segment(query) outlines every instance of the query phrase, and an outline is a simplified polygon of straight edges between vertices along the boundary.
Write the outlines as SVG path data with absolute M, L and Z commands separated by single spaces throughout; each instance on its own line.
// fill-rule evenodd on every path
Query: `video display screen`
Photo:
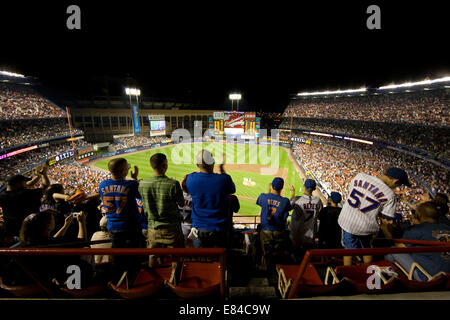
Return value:
M 156 131 L 165 130 L 165 120 L 160 120 L 156 121 L 152 120 L 150 124 L 151 130 L 152 131 Z
M 161 135 L 165 135 L 165 131 L 166 127 L 165 120 L 151 120 L 150 123 L 150 135 L 153 136 Z

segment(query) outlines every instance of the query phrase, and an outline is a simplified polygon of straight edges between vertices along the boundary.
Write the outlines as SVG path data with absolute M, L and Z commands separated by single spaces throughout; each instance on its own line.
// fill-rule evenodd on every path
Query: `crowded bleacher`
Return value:
M 393 165 L 406 169 L 424 182 L 436 192 L 449 193 L 449 171 L 440 166 L 404 153 L 389 149 L 370 146 L 355 142 L 324 137 L 319 137 L 306 134 L 294 134 L 293 137 L 310 140 L 311 144 L 294 143 L 293 153 L 314 175 L 329 190 L 337 190 L 344 194 L 344 200 L 348 195 L 348 182 L 359 172 L 365 172 L 370 174 L 383 172 L 388 166 Z M 412 179 L 412 186 L 398 195 L 400 199 L 398 211 L 406 217 L 411 212 L 406 202 L 419 201 L 426 190 L 418 181 Z
M 401 145 L 409 146 L 417 149 L 424 150 L 432 156 L 438 158 L 450 159 L 450 151 L 446 148 L 442 148 L 442 145 L 449 145 L 450 127 L 444 127 L 422 126 L 411 124 L 403 124 L 350 120 L 323 119 L 307 118 L 302 117 L 292 119 L 292 128 L 302 130 L 309 130 L 339 134 L 391 142 Z M 291 119 L 285 118 L 280 128 L 290 129 L 291 124 Z
M 31 87 L 23 85 L 0 83 L 0 120 L 25 119 L 50 118 L 65 117 L 66 115 L 65 111 L 56 106 L 47 99 L 42 96 Z
M 331 97 L 303 97 L 292 101 L 283 114 L 283 117 L 314 118 L 386 122 L 407 123 L 440 126 L 449 126 L 450 122 L 450 112 L 449 95 L 448 90 L 421 90 L 414 92 L 404 92 L 392 94 L 384 92 L 377 95 L 371 94 L 366 94 L 362 96 L 357 95 L 349 97 L 345 96 L 341 96 L 337 98 Z
M 59 154 L 63 153 L 72 149 L 72 144 L 67 142 L 61 144 L 49 146 L 50 147 L 41 148 L 33 150 L 0 160 L 0 166 L 1 170 L 0 177 L 0 186 L 4 184 L 9 176 L 21 173 L 26 172 L 32 168 L 36 164 L 44 162 L 48 159 Z M 85 141 L 81 140 L 74 141 L 76 147 L 81 147 L 90 145 Z
M 9 121 L 0 121 L 0 150 L 5 149 L 35 141 L 39 141 L 53 139 L 59 137 L 66 137 L 71 135 L 66 118 L 54 118 L 50 119 L 17 120 Z M 83 133 L 81 129 L 74 128 L 72 132 L 73 135 L 79 135 Z
M 149 146 L 153 144 L 157 144 L 169 139 L 165 136 L 160 136 L 150 137 L 142 135 L 132 135 L 134 136 L 122 137 L 114 138 L 113 143 L 109 145 L 113 149 L 117 151 L 131 148 L 141 146 Z

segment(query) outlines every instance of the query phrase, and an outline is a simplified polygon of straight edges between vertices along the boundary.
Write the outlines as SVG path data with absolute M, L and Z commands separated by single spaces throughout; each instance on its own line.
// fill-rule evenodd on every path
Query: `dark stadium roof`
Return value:
M 448 75 L 450 69 L 446 39 L 449 33 L 447 11 L 442 8 L 443 3 L 398 1 L 380 4 L 382 30 L 370 30 L 366 29 L 367 7 L 373 3 L 365 1 L 344 1 L 312 4 L 262 3 L 188 1 L 177 3 L 158 2 L 144 7 L 141 1 L 111 2 L 75 1 L 81 8 L 82 29 L 78 31 L 66 29 L 66 9 L 73 2 L 65 1 L 44 5 L 40 1 L 27 4 L 3 1 L 0 9 L 2 13 L 7 12 L 0 21 L 2 33 L 2 54 L 0 68 L 39 78 L 44 85 L 54 89 L 65 97 L 74 96 L 78 99 L 106 95 L 117 96 L 122 94 L 125 85 L 135 83 L 142 91 L 145 98 L 174 99 L 179 102 L 219 108 L 229 108 L 228 94 L 236 89 L 244 95 L 240 105 L 254 110 L 283 111 L 294 92 L 353 88 L 363 86 L 374 87 L 393 82 L 412 81 Z

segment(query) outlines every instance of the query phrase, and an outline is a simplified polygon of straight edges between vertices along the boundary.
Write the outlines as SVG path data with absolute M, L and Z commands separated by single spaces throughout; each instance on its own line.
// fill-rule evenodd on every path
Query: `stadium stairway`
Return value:
M 229 259 L 227 279 L 229 291 L 228 292 L 228 297 L 230 300 L 243 299 L 280 299 L 276 288 L 277 282 L 276 274 L 269 274 L 256 268 L 251 256 L 247 254 L 245 250 L 233 249 L 230 253 L 228 259 Z

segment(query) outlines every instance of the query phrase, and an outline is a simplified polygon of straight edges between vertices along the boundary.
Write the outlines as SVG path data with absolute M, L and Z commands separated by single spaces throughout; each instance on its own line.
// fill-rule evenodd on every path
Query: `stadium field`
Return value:
M 223 155 L 225 155 L 225 171 L 230 174 L 236 186 L 236 195 L 238 196 L 241 208 L 239 212 L 240 215 L 259 215 L 260 207 L 256 205 L 256 200 L 259 195 L 268 191 L 268 186 L 276 175 L 285 179 L 285 187 L 281 195 L 288 197 L 292 196 L 287 184 L 295 185 L 297 195 L 303 194 L 302 181 L 296 169 L 290 159 L 285 149 L 277 146 L 233 144 L 211 143 L 183 143 L 130 154 L 119 155 L 126 158 L 132 166 L 138 166 L 140 179 L 148 177 L 153 174 L 149 161 L 152 155 L 159 152 L 166 154 L 169 161 L 169 167 L 166 175 L 177 180 L 181 181 L 185 175 L 198 170 L 194 155 L 203 148 L 211 151 L 216 159 L 216 164 L 221 162 Z M 107 171 L 107 164 L 111 158 L 99 160 L 90 164 Z

